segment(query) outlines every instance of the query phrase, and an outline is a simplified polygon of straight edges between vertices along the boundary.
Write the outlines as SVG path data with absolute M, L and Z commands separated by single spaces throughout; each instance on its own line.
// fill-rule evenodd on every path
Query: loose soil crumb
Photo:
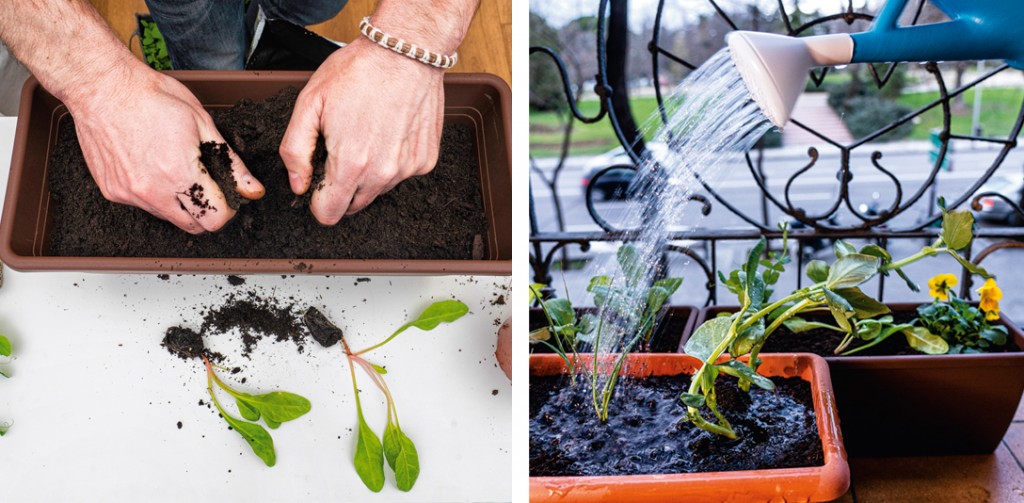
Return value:
M 72 118 L 66 115 L 59 124 L 58 142 L 47 168 L 53 226 L 48 253 L 57 256 L 97 256 L 343 259 L 355 258 L 406 259 L 469 259 L 486 256 L 487 219 L 484 210 L 475 136 L 468 125 L 444 124 L 438 164 L 430 174 L 406 180 L 359 213 L 344 218 L 337 226 L 323 227 L 311 216 L 306 196 L 298 198 L 291 192 L 287 172 L 277 152 L 298 91 L 290 89 L 259 103 L 243 99 L 233 109 L 212 111 L 217 127 L 256 178 L 262 181 L 268 192 L 261 200 L 240 206 L 237 216 L 219 232 L 193 236 L 136 208 L 107 202 L 92 179 L 78 145 Z M 213 210 L 200 185 L 184 189 L 192 204 L 187 210 L 195 214 Z M 322 173 L 325 154 L 314 155 L 314 169 Z M 298 272 L 308 272 L 308 268 L 296 267 Z
M 343 338 L 343 331 L 329 320 L 326 317 L 320 310 L 315 307 L 309 307 L 304 316 L 304 322 L 312 337 L 323 347 L 330 347 L 338 343 Z
M 246 281 L 245 279 L 239 276 L 235 275 L 230 275 L 226 277 L 230 285 L 234 286 L 238 286 L 243 285 Z
M 182 429 L 183 425 L 184 424 L 180 421 L 177 422 L 177 427 L 179 430 Z
M 162 344 L 168 351 L 184 360 L 188 360 L 194 358 L 198 358 L 205 354 L 206 350 L 201 334 L 190 329 L 177 326 L 167 328 Z
M 279 303 L 278 301 L 261 297 L 254 292 L 248 292 L 243 294 L 230 296 L 226 304 L 212 309 L 204 316 L 200 334 L 211 335 L 236 330 L 241 334 L 243 346 L 242 355 L 248 357 L 259 341 L 265 336 L 270 336 L 279 342 L 290 340 L 296 344 L 299 353 L 304 352 L 305 330 L 301 324 L 299 310 L 292 304 Z
M 158 274 L 157 276 L 159 280 L 167 281 L 171 278 L 170 277 L 168 274 Z M 77 285 L 78 284 L 74 285 L 77 286 Z
M 686 374 L 640 379 L 626 378 L 621 380 L 610 406 L 611 413 L 607 423 L 601 423 L 592 409 L 590 391 L 584 378 L 574 389 L 565 376 L 530 378 L 530 476 L 658 474 L 723 471 L 815 466 L 823 465 L 824 457 L 817 429 L 809 383 L 798 378 L 773 378 L 777 388 L 774 393 L 755 388 L 749 393 L 741 392 L 733 378 L 720 378 L 715 387 L 719 406 L 739 436 L 735 441 L 704 431 L 683 420 L 686 410 L 677 395 L 689 385 L 690 377 Z

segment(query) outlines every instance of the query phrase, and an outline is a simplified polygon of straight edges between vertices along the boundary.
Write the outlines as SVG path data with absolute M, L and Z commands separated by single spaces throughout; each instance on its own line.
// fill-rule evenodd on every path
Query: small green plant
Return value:
M 12 353 L 12 348 L 9 340 L 4 336 L 0 335 L 0 357 L 3 357 L 3 361 L 0 362 L 4 364 L 9 363 Z M 0 437 L 6 434 L 10 426 L 10 422 L 0 423 Z M 0 367 L 0 377 L 9 378 L 9 375 Z
M 634 246 L 625 243 L 617 252 L 616 256 L 622 279 L 617 283 L 615 278 L 603 275 L 592 277 L 586 291 L 592 293 L 598 313 L 586 313 L 578 317 L 569 299 L 541 299 L 538 290 L 534 292 L 548 321 L 548 326 L 531 333 L 531 342 L 536 341 L 550 347 L 565 361 L 574 385 L 579 342 L 589 343 L 597 351 L 603 348 L 611 352 L 617 352 L 610 368 L 603 368 L 602 358 L 592 358 L 592 368 L 588 369 L 595 412 L 603 422 L 608 418 L 610 401 L 624 363 L 632 351 L 650 342 L 655 324 L 665 304 L 682 283 L 682 278 L 667 278 L 650 281 L 648 265 Z
M 142 32 L 139 35 L 141 48 L 145 62 L 151 67 L 157 70 L 169 70 L 172 68 L 165 41 L 156 23 L 150 17 L 139 17 L 138 22 Z
M 304 321 L 313 338 L 324 347 L 333 346 L 340 341 L 349 364 L 356 403 L 358 423 L 356 451 L 354 457 L 355 470 L 366 487 L 375 492 L 381 491 L 385 481 L 384 465 L 385 460 L 395 474 L 395 486 L 402 491 L 411 490 L 419 474 L 420 468 L 417 451 L 413 442 L 401 429 L 394 399 L 383 377 L 387 370 L 366 360 L 363 355 L 386 344 L 406 330 L 414 327 L 424 331 L 432 330 L 442 323 L 451 323 L 468 313 L 468 307 L 459 300 L 445 300 L 430 305 L 419 317 L 403 325 L 380 343 L 358 351 L 351 350 L 342 330 L 332 323 L 315 307 L 309 308 L 304 316 Z M 361 405 L 355 369 L 358 365 L 385 396 L 387 408 L 387 423 L 381 440 L 366 422 Z
M 261 418 L 270 429 L 276 429 L 283 423 L 297 419 L 312 410 L 308 399 L 290 392 L 278 391 L 255 395 L 239 391 L 226 384 L 216 373 L 215 368 L 220 368 L 210 362 L 201 335 L 194 331 L 179 327 L 173 327 L 167 331 L 163 343 L 168 350 L 184 359 L 201 358 L 205 366 L 208 384 L 207 389 L 212 402 L 219 414 L 249 445 L 257 456 L 268 466 L 274 466 L 277 462 L 272 436 L 258 422 Z M 217 397 L 214 388 L 214 384 L 233 398 L 242 419 L 234 417 L 225 410 Z
M 915 292 L 919 289 L 900 269 L 926 257 L 947 253 L 970 272 L 989 279 L 991 275 L 981 267 L 971 263 L 959 253 L 971 243 L 975 221 L 972 214 L 965 210 L 947 211 L 941 197 L 938 203 L 943 214 L 941 234 L 933 244 L 902 260 L 894 261 L 886 250 L 872 243 L 859 249 L 842 240 L 835 243 L 836 261 L 831 265 L 819 260 L 809 262 L 804 271 L 815 284 L 797 290 L 776 302 L 769 302 L 772 293 L 769 287 L 784 269 L 786 244 L 783 227 L 783 255 L 769 260 L 760 259 L 767 245 L 763 236 L 751 250 L 744 265 L 726 277 L 719 275 L 731 292 L 737 295 L 741 309 L 730 316 L 716 317 L 702 324 L 685 344 L 685 352 L 702 360 L 704 364 L 693 376 L 689 389 L 679 397 L 687 408 L 687 419 L 702 429 L 731 438 L 736 438 L 735 431 L 718 409 L 715 399 L 714 383 L 721 373 L 736 377 L 744 391 L 752 384 L 768 390 L 775 388 L 770 380 L 756 373 L 759 362 L 758 353 L 769 335 L 802 312 L 825 308 L 833 315 L 837 329 L 848 335 L 839 349 L 846 347 L 853 338 L 867 339 L 868 345 L 899 331 L 908 333 L 907 328 L 892 324 L 891 319 L 867 320 L 889 313 L 888 308 L 862 291 L 859 286 L 880 274 L 897 273 Z M 717 422 L 708 421 L 701 412 L 706 409 L 712 413 Z M 914 337 L 924 339 L 930 334 L 909 330 Z M 744 364 L 736 359 L 749 353 L 749 359 Z M 717 362 L 727 351 L 730 357 L 723 363 Z

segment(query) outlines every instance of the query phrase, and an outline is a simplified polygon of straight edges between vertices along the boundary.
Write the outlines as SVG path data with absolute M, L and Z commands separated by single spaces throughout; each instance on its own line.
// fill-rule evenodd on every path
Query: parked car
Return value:
M 623 168 L 615 168 L 606 173 L 596 180 L 596 196 L 602 200 L 622 200 L 634 195 L 630 193 L 629 188 L 636 174 L 635 169 Z M 583 167 L 584 176 L 582 180 L 582 187 L 585 192 L 593 179 L 603 169 L 618 165 L 632 165 L 632 161 L 624 148 L 620 146 L 605 153 L 591 158 Z M 659 142 L 647 142 L 646 146 L 656 158 L 662 158 L 667 150 L 666 144 Z
M 979 220 L 994 223 L 1016 226 L 1024 225 L 1024 221 L 1020 217 L 1005 200 L 994 197 L 984 197 L 979 200 L 981 210 L 974 212 Z M 992 192 L 1001 194 L 1019 205 L 1024 201 L 1024 177 L 997 176 L 992 178 L 979 189 L 977 193 Z

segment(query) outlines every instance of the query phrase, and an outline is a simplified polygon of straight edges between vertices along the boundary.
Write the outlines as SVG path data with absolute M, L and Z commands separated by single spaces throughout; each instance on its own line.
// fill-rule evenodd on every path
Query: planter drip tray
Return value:
M 243 205 L 233 220 L 219 232 L 192 236 L 136 208 L 107 202 L 91 179 L 75 137 L 73 120 L 63 105 L 32 80 L 24 89 L 8 188 L 0 230 L 0 255 L 9 266 L 24 271 L 63 270 L 138 272 L 378 274 L 511 274 L 511 213 L 509 91 L 501 80 L 489 75 L 455 74 L 445 76 L 445 122 L 438 164 L 432 173 L 405 181 L 360 212 L 329 228 L 318 225 L 308 209 L 309 196 L 293 196 L 277 150 L 298 91 L 311 75 L 306 72 L 171 72 L 209 109 L 221 133 L 267 190 L 265 198 Z M 313 165 L 324 162 L 324 151 L 319 147 Z

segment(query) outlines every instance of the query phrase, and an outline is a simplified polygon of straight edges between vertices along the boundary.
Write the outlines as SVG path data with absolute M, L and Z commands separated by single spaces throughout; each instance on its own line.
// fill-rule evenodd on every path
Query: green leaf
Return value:
M 12 353 L 12 348 L 9 340 L 4 336 L 0 335 L 0 356 L 10 356 Z
M 824 282 L 828 278 L 829 272 L 829 268 L 828 264 L 821 260 L 812 260 L 805 266 L 805 273 L 813 282 L 818 283 Z
M 431 330 L 435 328 L 441 323 L 449 323 L 455 321 L 468 313 L 468 306 L 462 302 L 457 300 L 450 299 L 437 302 L 431 305 L 416 319 L 402 326 L 395 334 L 399 333 L 410 327 L 415 327 L 425 331 Z
M 281 423 L 272 420 L 266 417 L 262 417 L 267 426 L 272 429 L 277 429 L 280 425 Z
M 755 245 L 750 249 L 743 272 L 745 272 L 748 280 L 756 274 L 758 263 L 759 265 L 760 258 L 767 246 L 765 237 L 761 236 Z
M 385 375 L 387 374 L 387 370 L 385 368 L 381 366 L 376 364 L 370 363 L 371 366 L 378 374 Z
M 877 273 L 879 266 L 879 259 L 872 256 L 854 253 L 850 253 L 837 260 L 830 268 L 826 283 L 828 289 L 834 290 L 855 287 L 867 281 Z
M 718 317 L 705 321 L 694 333 L 686 343 L 684 347 L 685 353 L 695 357 L 703 361 L 711 357 L 717 347 L 728 337 L 733 320 L 733 316 L 726 317 Z
M 920 292 L 919 286 L 908 277 L 901 268 L 895 268 L 896 273 L 902 278 L 910 289 L 914 292 Z
M 706 400 L 704 395 L 687 393 L 683 392 L 680 396 L 681 401 L 688 407 L 700 408 L 704 405 Z
M 852 327 L 849 320 L 850 317 L 853 313 L 853 309 L 847 301 L 831 290 L 824 288 L 825 299 L 832 314 L 838 325 L 844 332 L 848 333 L 852 331 Z
M 354 465 L 357 473 L 365 486 L 374 492 L 380 492 L 384 484 L 384 460 L 383 447 L 378 437 L 369 427 L 360 412 L 356 452 L 354 458 Z
M 587 292 L 593 292 L 595 287 L 602 286 L 606 286 L 611 285 L 611 277 L 604 275 L 599 275 L 591 278 L 587 288 Z
M 954 251 L 950 250 L 947 252 L 959 263 L 972 274 L 978 275 L 986 279 L 996 277 L 981 266 L 973 263 L 967 260 Z
M 797 316 L 793 316 L 782 323 L 791 333 L 800 333 L 819 328 L 843 332 L 843 330 L 835 326 L 824 323 L 806 320 Z
M 554 328 L 575 325 L 576 319 L 576 313 L 568 299 L 559 298 L 542 301 L 542 306 L 550 321 L 550 325 Z
M 540 291 L 547 285 L 539 283 L 533 283 L 529 285 L 529 303 L 532 304 L 537 300 L 542 298 Z
M 836 240 L 834 244 L 834 251 L 837 259 L 841 259 L 846 256 L 852 254 L 856 254 L 856 249 L 849 243 L 843 240 Z
M 642 278 L 646 268 L 641 259 L 639 253 L 633 245 L 624 244 L 617 250 L 617 259 L 626 281 L 626 284 L 631 287 L 639 283 Z
M 914 327 L 909 329 L 903 330 L 909 345 L 916 350 L 928 354 L 944 354 L 948 352 L 950 348 L 947 342 L 943 339 L 933 334 L 923 327 Z
M 543 327 L 533 331 L 529 335 L 531 344 L 535 344 L 541 341 L 545 341 L 550 340 L 551 334 L 548 327 Z
M 420 470 L 417 452 L 414 444 L 397 425 L 389 423 L 385 430 L 383 444 L 385 456 L 389 465 L 396 474 L 396 486 L 403 491 L 410 491 L 418 476 Z
M 891 262 L 891 256 L 888 251 L 875 244 L 868 244 L 861 248 L 859 252 L 861 254 L 878 257 L 883 265 Z
M 749 381 L 761 388 L 767 390 L 774 390 L 776 385 L 768 378 L 757 373 L 747 365 L 737 360 L 731 360 L 718 366 L 720 371 L 725 374 L 730 375 L 739 379 Z
M 655 313 L 659 311 L 663 305 L 669 298 L 671 294 L 668 290 L 660 286 L 652 286 L 648 292 L 647 309 L 650 312 Z
M 277 391 L 258 395 L 251 395 L 239 392 L 235 396 L 237 400 L 246 402 L 251 407 L 257 410 L 265 417 L 273 421 L 281 423 L 296 419 L 309 412 L 311 408 L 309 400 L 299 395 L 281 391 Z
M 6 423 L 2 423 L 1 425 L 0 423 L 0 437 L 4 436 L 8 431 L 10 427 L 10 425 Z
M 835 290 L 835 293 L 844 298 L 850 305 L 858 318 L 864 319 L 871 318 L 890 313 L 889 307 L 870 297 L 858 288 L 844 288 Z
M 671 277 L 657 280 L 652 284 L 655 286 L 661 287 L 667 290 L 670 295 L 676 292 L 679 288 L 683 282 L 683 278 L 677 278 Z
M 243 437 L 243 438 L 250 446 L 255 454 L 263 460 L 267 466 L 273 467 L 276 462 L 276 454 L 274 448 L 272 437 L 264 428 L 257 424 L 241 421 L 227 414 L 222 412 L 222 415 L 228 424 Z
M 249 421 L 258 421 L 260 418 L 260 412 L 256 408 L 252 407 L 242 400 L 236 398 L 236 406 L 239 411 L 241 416 L 245 419 Z
M 754 346 L 760 344 L 764 337 L 765 328 L 764 319 L 762 318 L 739 334 L 732 342 L 729 349 L 729 353 L 735 358 L 747 354 L 751 352 Z
M 961 209 L 948 212 L 944 212 L 942 220 L 942 231 L 940 236 L 945 244 L 950 248 L 954 250 L 961 250 L 967 247 L 970 243 L 973 237 L 974 216 L 970 211 Z

